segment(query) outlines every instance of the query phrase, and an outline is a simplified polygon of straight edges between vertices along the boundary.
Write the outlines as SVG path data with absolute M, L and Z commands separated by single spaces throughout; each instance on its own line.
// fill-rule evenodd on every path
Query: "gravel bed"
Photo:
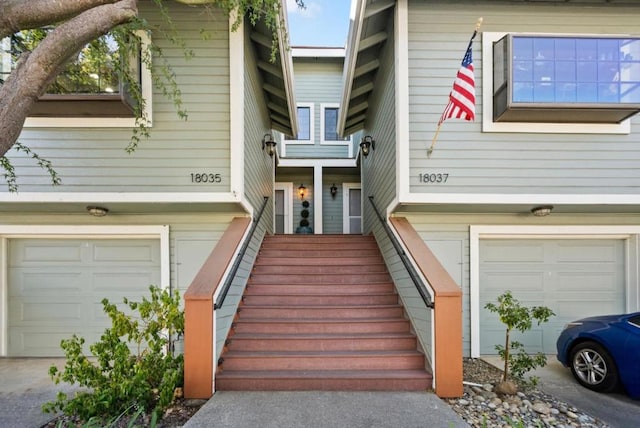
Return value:
M 493 392 L 494 385 L 501 379 L 502 371 L 480 359 L 464 359 L 464 397 L 446 400 L 453 410 L 457 413 L 472 427 L 573 427 L 608 427 L 608 425 L 570 405 L 547 394 L 535 388 L 522 389 L 514 395 L 500 395 Z

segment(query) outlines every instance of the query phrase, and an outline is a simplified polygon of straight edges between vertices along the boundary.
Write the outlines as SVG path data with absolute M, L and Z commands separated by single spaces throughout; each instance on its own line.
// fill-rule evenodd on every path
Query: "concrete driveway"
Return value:
M 626 428 L 640 426 L 640 400 L 633 400 L 623 393 L 613 393 L 603 394 L 594 392 L 583 387 L 575 380 L 569 369 L 564 367 L 557 360 L 555 355 L 547 355 L 547 365 L 543 368 L 535 370 L 531 374 L 540 377 L 539 389 L 605 422 L 612 428 Z M 502 361 L 497 357 L 483 357 L 484 360 L 502 369 Z
M 67 385 L 55 385 L 48 375 L 49 368 L 53 363 L 60 368 L 64 365 L 64 359 L 48 358 L 0 358 L 0 427 L 7 428 L 39 428 L 55 417 L 55 415 L 43 413 L 40 408 L 45 402 L 53 400 L 59 390 L 70 392 L 75 389 Z

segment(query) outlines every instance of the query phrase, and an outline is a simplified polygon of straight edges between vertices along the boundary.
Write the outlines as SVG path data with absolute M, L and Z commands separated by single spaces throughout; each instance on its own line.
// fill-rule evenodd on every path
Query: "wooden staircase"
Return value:
M 403 310 L 374 238 L 360 235 L 274 235 L 265 238 L 250 278 L 216 376 L 216 390 L 378 390 L 415 391 L 431 389 L 432 377 L 425 369 L 425 357 L 417 349 L 417 339 L 410 331 L 410 323 L 403 316 Z

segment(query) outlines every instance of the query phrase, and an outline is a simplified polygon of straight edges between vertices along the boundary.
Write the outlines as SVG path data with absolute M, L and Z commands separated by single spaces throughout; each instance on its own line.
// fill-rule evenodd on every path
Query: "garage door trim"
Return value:
M 514 225 L 494 226 L 478 226 L 470 225 L 470 293 L 471 357 L 480 358 L 480 240 L 485 238 L 500 239 L 619 239 L 625 240 L 626 251 L 625 268 L 626 273 L 625 277 L 626 311 L 630 312 L 640 310 L 640 304 L 639 245 L 640 227 L 636 226 L 521 226 Z
M 39 239 L 43 238 L 72 239 L 84 238 L 89 239 L 160 239 L 160 261 L 161 265 L 160 284 L 161 288 L 169 288 L 170 280 L 169 237 L 169 226 L 165 225 L 105 226 L 78 226 L 36 225 L 0 225 L 0 308 L 2 314 L 0 320 L 0 356 L 6 356 L 8 351 L 8 314 L 7 239 Z

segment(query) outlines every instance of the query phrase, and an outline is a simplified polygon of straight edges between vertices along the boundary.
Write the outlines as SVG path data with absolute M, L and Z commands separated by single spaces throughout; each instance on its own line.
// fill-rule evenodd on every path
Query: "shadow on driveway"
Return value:
M 640 400 L 633 400 L 623 393 L 597 393 L 581 386 L 574 378 L 569 369 L 564 367 L 557 359 L 555 355 L 547 355 L 547 365 L 529 373 L 539 377 L 540 382 L 537 388 L 579 409 L 584 412 L 605 422 L 612 428 L 626 428 L 640 426 Z M 502 362 L 499 357 L 487 356 L 484 360 L 502 369 Z
M 65 360 L 61 358 L 0 358 L 0 427 L 7 428 L 39 428 L 56 416 L 42 412 L 41 407 L 44 403 L 55 399 L 57 392 L 62 390 L 68 393 L 75 389 L 68 385 L 55 385 L 48 374 L 49 367 L 53 364 L 62 369 Z

